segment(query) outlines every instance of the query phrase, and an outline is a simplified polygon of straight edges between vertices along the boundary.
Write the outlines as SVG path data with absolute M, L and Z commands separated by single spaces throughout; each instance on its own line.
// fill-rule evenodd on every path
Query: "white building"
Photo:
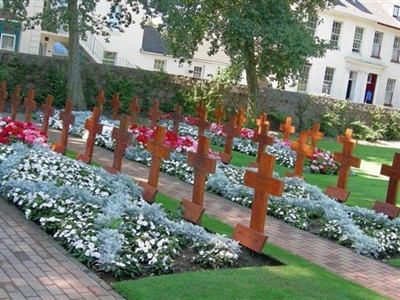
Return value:
M 364 102 L 368 93 L 373 104 L 400 107 L 400 0 L 343 0 L 333 9 L 321 12 L 319 17 L 324 21 L 318 25 L 310 19 L 310 29 L 314 31 L 316 36 L 336 44 L 336 49 L 328 51 L 323 58 L 311 59 L 303 72 L 303 76 L 296 87 L 287 87 L 287 90 L 306 92 L 312 94 L 328 94 L 335 99 L 347 99 L 357 102 Z M 171 74 L 190 76 L 207 79 L 216 74 L 219 69 L 229 66 L 229 59 L 222 51 L 211 57 L 207 55 L 208 45 L 206 41 L 199 49 L 190 63 L 179 64 L 178 60 L 166 54 L 163 42 L 157 31 L 151 27 L 141 28 L 138 22 L 123 33 L 111 30 L 110 43 L 106 43 L 102 37 L 89 35 L 87 41 L 81 41 L 82 52 L 85 57 L 96 62 L 153 70 L 161 70 Z M 0 45 L 2 49 L 49 56 L 67 56 L 68 36 L 66 32 L 51 33 L 44 30 L 33 30 L 21 31 L 16 27 L 10 26 L 1 21 L 1 10 L 0 13 Z M 100 0 L 96 8 L 97 12 L 106 14 L 111 7 L 107 0 Z M 43 0 L 32 1 L 29 11 L 33 13 L 40 12 L 43 7 Z M 140 21 L 140 14 L 136 17 Z
M 287 89 L 293 91 L 302 91 L 312 94 L 329 94 L 332 98 L 341 99 L 347 99 L 357 102 L 366 102 L 366 98 L 372 98 L 368 102 L 378 105 L 385 105 L 400 108 L 400 1 L 388 0 L 384 1 L 358 0 L 341 1 L 334 9 L 321 12 L 319 16 L 323 20 L 320 24 L 310 21 L 310 29 L 315 30 L 315 35 L 325 40 L 331 41 L 336 46 L 334 50 L 329 50 L 323 58 L 311 59 L 303 71 L 302 77 L 296 87 L 288 87 Z

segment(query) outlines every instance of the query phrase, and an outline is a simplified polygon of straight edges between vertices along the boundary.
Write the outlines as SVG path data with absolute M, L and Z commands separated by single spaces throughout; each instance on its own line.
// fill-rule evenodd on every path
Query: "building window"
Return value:
M 7 34 L 3 33 L 0 37 L 0 49 L 5 50 L 14 51 L 15 48 L 16 36 L 11 34 Z
M 117 54 L 116 52 L 112 52 L 104 51 L 103 58 L 103 64 L 114 65 L 116 60 Z
M 310 64 L 305 64 L 300 72 L 297 86 L 297 90 L 300 91 L 306 91 L 308 82 L 309 74 L 311 66 Z
M 394 5 L 393 12 L 393 17 L 394 17 L 399 19 L 400 17 L 400 6 L 396 5 Z
M 67 44 L 56 41 L 53 45 L 53 55 L 58 56 L 68 56 L 68 46 Z
M 363 37 L 364 29 L 359 27 L 356 27 L 354 35 L 354 37 L 352 51 L 355 52 L 359 53 L 361 50 L 361 46 Z
M 339 42 L 341 30 L 342 23 L 335 21 L 334 21 L 332 26 L 332 30 L 330 42 L 332 46 L 336 49 L 339 49 Z
M 394 79 L 388 79 L 386 87 L 384 102 L 384 105 L 389 106 L 393 105 L 392 104 L 392 99 L 393 97 L 395 84 L 396 80 Z
M 3 0 L 0 0 L 0 8 L 1 10 L 4 6 L 4 4 Z
M 166 60 L 162 60 L 156 59 L 154 61 L 154 70 L 163 71 L 165 71 L 166 67 Z
M 326 67 L 324 78 L 323 86 L 322 89 L 322 93 L 329 94 L 331 93 L 331 89 L 333 81 L 334 73 L 335 69 L 330 67 Z
M 374 37 L 372 51 L 371 56 L 374 57 L 378 58 L 380 57 L 381 45 L 382 45 L 383 33 L 381 32 L 376 31 Z
M 306 23 L 306 27 L 310 34 L 310 35 L 315 36 L 318 21 L 318 17 L 316 16 L 310 16 Z
M 193 75 L 193 77 L 200 78 L 202 78 L 202 74 L 203 68 L 200 66 L 194 66 Z
M 394 40 L 392 56 L 391 61 L 394 62 L 400 62 L 400 37 L 395 37 Z

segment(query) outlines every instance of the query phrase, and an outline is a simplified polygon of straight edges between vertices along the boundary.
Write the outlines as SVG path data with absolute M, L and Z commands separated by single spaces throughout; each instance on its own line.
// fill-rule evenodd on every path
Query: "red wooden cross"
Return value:
M 223 110 L 223 105 L 221 104 L 220 103 L 214 112 L 215 122 L 219 126 L 225 117 L 225 112 Z
M 152 108 L 148 111 L 148 116 L 149 114 L 151 122 L 150 126 L 151 128 L 155 128 L 157 126 L 157 122 L 161 115 L 161 113 L 159 110 L 159 101 L 154 99 Z
M 244 177 L 244 185 L 253 188 L 255 191 L 254 198 L 252 204 L 252 209 L 250 225 L 250 229 L 249 229 L 242 225 L 238 224 L 234 231 L 233 238 L 239 241 L 241 244 L 246 246 L 255 251 L 260 252 L 267 238 L 264 234 L 264 229 L 267 211 L 269 195 L 281 196 L 283 191 L 284 183 L 283 181 L 273 178 L 272 175 L 274 168 L 275 160 L 275 156 L 265 153 L 261 153 L 259 167 L 257 172 L 247 170 Z
M 182 114 L 181 115 L 182 108 L 181 106 L 177 104 L 175 107 L 174 113 L 171 114 L 171 118 L 173 121 L 173 127 L 172 132 L 175 132 L 173 133 L 178 134 L 180 122 L 182 122 L 184 118 Z
M 119 93 L 115 92 L 117 93 L 114 93 L 113 100 L 111 102 L 113 112 L 112 117 L 113 120 L 116 120 L 118 117 L 118 113 L 121 106 L 121 102 L 119 100 Z
M 52 149 L 54 151 L 63 154 L 64 156 L 67 148 L 68 137 L 70 126 L 72 123 L 73 125 L 75 121 L 75 117 L 76 116 L 72 115 L 72 110 L 74 105 L 73 101 L 68 99 L 66 103 L 65 109 L 59 113 L 59 118 L 63 123 L 60 141 L 60 143 L 57 143 L 53 144 Z
M 137 114 L 142 110 L 138 104 L 138 99 L 137 97 L 133 97 L 131 102 L 129 105 L 129 109 L 131 113 L 130 116 L 130 125 L 135 125 L 136 123 Z
M 311 146 L 315 148 L 318 141 L 319 139 L 320 141 L 323 137 L 324 136 L 322 132 L 320 132 L 320 123 L 316 122 L 315 122 L 312 129 L 309 130 L 308 133 L 311 138 Z
M 299 140 L 296 142 L 292 142 L 291 145 L 291 149 L 295 151 L 296 153 L 296 160 L 294 169 L 294 173 L 288 173 L 285 175 L 289 177 L 294 176 L 302 178 L 303 178 L 303 174 L 304 162 L 306 156 L 310 156 L 312 155 L 314 150 L 312 146 L 307 144 L 308 135 L 308 131 L 302 131 L 300 135 Z
M 23 106 L 25 107 L 25 121 L 26 123 L 30 123 L 31 122 L 32 112 L 35 110 L 36 106 L 36 102 L 34 101 L 35 91 L 34 89 L 30 89 L 29 88 L 27 97 L 24 100 Z
M 41 105 L 41 111 L 43 114 L 43 120 L 42 131 L 46 133 L 47 134 L 48 133 L 49 119 L 54 113 L 54 109 L 52 106 L 53 101 L 54 99 L 52 95 L 48 95 L 46 99 L 46 103 Z
M 210 124 L 207 120 L 207 112 L 204 106 L 204 102 L 202 101 L 201 100 L 196 108 L 198 119 L 195 123 L 194 125 L 198 127 L 198 135 L 200 136 L 204 136 L 205 130 L 210 128 Z
M 356 141 L 352 137 L 352 129 L 346 129 L 345 136 L 338 137 L 337 141 L 343 144 L 342 153 L 336 152 L 334 154 L 334 160 L 340 163 L 340 167 L 338 177 L 337 186 L 328 186 L 325 192 L 328 195 L 342 202 L 347 200 L 350 193 L 347 190 L 347 186 L 349 175 L 350 168 L 353 167 L 359 168 L 362 161 L 358 158 L 353 156 L 353 152 L 356 146 Z
M 236 121 L 236 126 L 239 130 L 243 127 L 242 126 L 246 121 L 245 115 L 244 113 L 244 109 L 242 108 L 240 108 L 237 114 Z
M 219 153 L 222 162 L 223 162 L 227 164 L 231 162 L 232 156 L 232 148 L 233 138 L 240 135 L 240 130 L 237 126 L 237 117 L 236 115 L 232 115 L 228 124 L 224 125 L 222 130 L 226 135 L 226 139 L 224 151 Z
M 147 143 L 147 151 L 151 153 L 152 157 L 149 175 L 147 183 L 141 181 L 140 185 L 143 187 L 145 191 L 143 196 L 146 201 L 150 202 L 154 202 L 154 199 L 157 192 L 158 183 L 159 179 L 160 167 L 162 159 L 166 159 L 170 157 L 171 148 L 164 145 L 166 131 L 165 127 L 157 126 L 154 139 L 149 139 Z
M 2 81 L 0 87 L 0 113 L 5 112 L 5 103 L 7 99 L 8 95 L 6 88 L 7 87 L 7 83 L 6 81 Z
M 82 153 L 78 155 L 77 160 L 83 161 L 84 162 L 88 164 L 90 164 L 92 159 L 95 141 L 96 135 L 102 133 L 103 125 L 99 123 L 101 111 L 98 107 L 94 107 L 93 111 L 92 116 L 91 118 L 86 120 L 85 123 L 85 129 L 89 131 L 89 133 L 86 145 L 85 153 L 83 155 Z
M 96 98 L 97 105 L 100 110 L 100 114 L 101 114 L 103 110 L 104 104 L 106 102 L 105 93 L 104 95 L 104 91 L 102 88 L 101 91 L 100 89 Z
M 375 211 L 384 213 L 390 217 L 395 218 L 399 215 L 400 211 L 400 207 L 396 206 L 398 196 L 400 177 L 400 152 L 395 154 L 393 161 L 392 166 L 382 165 L 380 174 L 390 177 L 386 198 L 386 202 L 377 201 L 374 206 Z
M 194 180 L 192 196 L 192 202 L 188 201 L 184 199 L 182 203 L 184 207 L 183 217 L 195 223 L 198 223 L 204 210 L 203 206 L 205 189 L 205 185 L 206 177 L 208 173 L 215 173 L 216 169 L 216 160 L 208 156 L 209 146 L 209 140 L 207 137 L 200 135 L 198 138 L 198 144 L 196 153 L 192 152 L 188 152 L 188 157 L 187 161 L 190 166 L 194 167 Z
M 115 145 L 113 162 L 112 167 L 108 166 L 105 166 L 105 170 L 113 174 L 117 173 L 121 171 L 123 156 L 127 145 L 131 139 L 132 133 L 128 131 L 129 123 L 129 116 L 124 114 L 120 117 L 120 124 L 119 128 L 114 127 L 112 131 L 112 137 L 115 141 Z
M 284 141 L 289 140 L 291 134 L 295 132 L 295 127 L 290 125 L 292 120 L 291 117 L 287 117 L 284 124 L 280 124 L 280 131 L 283 131 L 283 139 Z
M 256 120 L 256 124 L 258 125 L 258 131 L 253 134 L 252 140 L 259 143 L 258 144 L 257 159 L 257 164 L 261 163 L 260 162 L 260 158 L 261 158 L 260 154 L 265 152 L 265 147 L 268 145 L 272 145 L 274 141 L 273 137 L 269 136 L 268 131 L 269 133 L 269 127 L 270 125 L 268 120 L 267 122 L 267 117 L 266 113 L 262 113 L 259 119 Z
M 12 106 L 11 109 L 11 119 L 14 121 L 16 121 L 16 117 L 18 110 L 18 106 L 20 105 L 21 99 L 20 94 L 21 90 L 21 86 L 20 85 L 16 85 L 14 89 L 13 93 L 11 97 Z

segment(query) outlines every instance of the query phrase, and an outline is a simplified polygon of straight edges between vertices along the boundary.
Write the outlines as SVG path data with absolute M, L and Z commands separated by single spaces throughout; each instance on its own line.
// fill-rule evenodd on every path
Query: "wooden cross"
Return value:
M 191 222 L 198 223 L 204 210 L 203 206 L 205 189 L 205 185 L 206 177 L 208 173 L 215 173 L 216 169 L 216 160 L 208 156 L 209 146 L 209 140 L 207 137 L 200 135 L 198 140 L 198 144 L 196 153 L 192 152 L 188 152 L 188 165 L 194 167 L 194 180 L 192 196 L 192 202 L 184 199 L 182 202 L 184 209 L 183 213 L 183 217 Z
M 233 138 L 240 135 L 240 128 L 237 127 L 237 117 L 236 115 L 232 115 L 228 124 L 224 125 L 222 130 L 226 135 L 226 140 L 225 145 L 224 152 L 220 152 L 219 154 L 222 162 L 226 164 L 230 163 L 230 162 L 232 158 L 232 148 Z
M 324 136 L 322 132 L 320 132 L 320 123 L 316 122 L 315 122 L 312 129 L 309 130 L 308 133 L 311 138 L 311 146 L 315 148 L 318 141 L 319 139 L 320 141 L 323 137 Z
M 198 127 L 198 135 L 200 136 L 204 136 L 205 130 L 210 128 L 210 124 L 207 120 L 207 112 L 204 106 L 204 102 L 202 101 L 201 100 L 196 108 L 198 119 L 195 123 L 194 125 Z
M 257 172 L 249 170 L 245 171 L 244 181 L 244 185 L 254 189 L 255 192 L 252 204 L 252 210 L 250 224 L 250 228 L 246 228 L 245 226 L 238 224 L 233 234 L 233 238 L 243 245 L 255 251 L 260 252 L 265 243 L 267 238 L 264 234 L 264 229 L 268 205 L 269 195 L 281 196 L 283 192 L 284 182 L 280 180 L 273 178 L 272 175 L 274 168 L 275 160 L 275 156 L 265 153 L 261 153 L 259 167 Z
M 77 160 L 83 161 L 84 162 L 88 164 L 90 164 L 92 159 L 95 141 L 96 135 L 102 133 L 103 125 L 99 123 L 100 119 L 100 115 L 101 113 L 100 108 L 96 107 L 95 106 L 93 110 L 92 116 L 91 118 L 86 120 L 85 123 L 85 129 L 89 131 L 89 133 L 86 145 L 85 153 L 83 155 L 82 153 L 77 156 Z
M 7 83 L 6 81 L 2 81 L 0 87 L 0 113 L 5 112 L 5 104 L 8 97 L 8 94 L 6 89 L 7 87 Z
M 300 135 L 299 140 L 296 142 L 292 142 L 291 145 L 291 149 L 295 151 L 296 153 L 296 160 L 294 169 L 294 173 L 286 173 L 285 176 L 290 177 L 295 176 L 301 178 L 303 178 L 303 174 L 304 162 L 306 156 L 310 156 L 313 154 L 314 148 L 310 145 L 307 144 L 308 136 L 308 132 L 306 131 L 302 131 Z
M 46 103 L 41 105 L 41 111 L 43 114 L 43 120 L 42 131 L 46 133 L 47 134 L 48 133 L 49 119 L 54 113 L 54 108 L 52 107 L 53 101 L 54 99 L 52 95 L 48 95 L 46 99 Z
M 292 121 L 291 117 L 287 117 L 284 124 L 280 124 L 280 131 L 283 131 L 283 140 L 285 141 L 289 140 L 290 136 L 291 133 L 292 135 L 295 131 L 295 127 L 291 125 L 291 121 Z
M 174 113 L 171 114 L 171 118 L 173 121 L 173 127 L 172 132 L 175 132 L 173 133 L 178 134 L 180 122 L 182 122 L 184 118 L 182 114 L 181 115 L 182 108 L 181 106 L 177 104 L 175 107 Z
M 12 105 L 11 110 L 11 119 L 14 121 L 16 121 L 16 117 L 18 110 L 18 106 L 20 105 L 21 99 L 20 97 L 21 87 L 20 85 L 16 85 L 14 89 L 13 93 L 11 97 L 11 101 Z
M 112 131 L 112 139 L 114 139 L 116 143 L 115 144 L 114 155 L 112 167 L 108 166 L 104 167 L 106 171 L 110 173 L 115 174 L 121 171 L 123 157 L 126 147 L 129 143 L 132 136 L 132 133 L 128 131 L 129 125 L 129 116 L 124 114 L 120 117 L 120 124 L 119 128 L 114 127 Z
M 136 123 L 137 114 L 141 111 L 141 107 L 138 104 L 138 99 L 137 97 L 133 97 L 131 102 L 128 107 L 131 113 L 130 116 L 130 125 L 135 125 Z
M 60 143 L 57 143 L 53 144 L 52 149 L 54 151 L 63 154 L 64 156 L 67 148 L 67 147 L 70 125 L 75 123 L 75 117 L 76 116 L 72 115 L 72 110 L 74 105 L 73 101 L 68 99 L 66 103 L 65 109 L 59 113 L 59 118 L 63 123 L 60 141 Z
M 215 122 L 218 125 L 220 125 L 222 121 L 225 117 L 225 112 L 223 110 L 223 105 L 221 104 L 220 103 L 214 112 Z
M 121 102 L 119 100 L 119 93 L 115 92 L 117 93 L 114 93 L 113 100 L 111 102 L 113 112 L 112 117 L 113 120 L 116 120 L 118 117 L 118 113 L 121 106 Z
M 242 126 L 246 121 L 245 115 L 244 113 L 244 109 L 242 108 L 240 108 L 237 114 L 236 121 L 236 126 L 239 130 L 243 127 Z
M 400 177 L 400 152 L 395 154 L 393 161 L 392 166 L 382 165 L 380 174 L 390 177 L 386 198 L 386 202 L 375 201 L 374 209 L 375 211 L 384 213 L 385 214 L 392 218 L 396 218 L 400 212 L 400 207 L 396 206 L 398 196 Z
M 101 89 L 101 91 L 100 89 L 96 98 L 97 106 L 100 110 L 100 114 L 101 114 L 103 110 L 104 104 L 106 101 L 105 94 L 103 89 Z
M 338 137 L 337 141 L 343 144 L 342 153 L 336 152 L 334 154 L 334 160 L 340 163 L 340 167 L 338 176 L 337 187 L 328 186 L 325 192 L 327 195 L 338 200 L 338 201 L 342 202 L 346 201 L 350 193 L 347 190 L 347 186 L 349 175 L 350 168 L 353 167 L 360 168 L 361 160 L 353 155 L 353 152 L 356 146 L 356 141 L 352 137 L 352 129 L 346 129 L 345 136 Z
M 36 103 L 34 100 L 35 91 L 34 89 L 30 89 L 29 88 L 27 97 L 24 100 L 23 106 L 25 107 L 25 121 L 26 123 L 30 123 L 31 121 L 32 112 L 36 109 Z
M 150 126 L 151 128 L 155 128 L 157 126 L 157 122 L 161 115 L 161 113 L 159 110 L 159 101 L 154 99 L 152 108 L 148 111 L 148 116 L 149 114 L 151 122 Z
M 166 159 L 170 157 L 171 148 L 164 145 L 166 131 L 165 127 L 157 126 L 154 139 L 149 139 L 147 143 L 147 151 L 151 153 L 152 157 L 149 175 L 147 183 L 143 182 L 140 182 L 140 186 L 144 187 L 144 192 L 143 196 L 145 200 L 149 202 L 153 202 L 156 194 L 158 190 L 157 190 L 159 178 L 160 168 L 162 159 Z
M 267 117 L 266 113 L 262 113 L 259 119 L 256 120 L 256 124 L 258 125 L 258 130 L 254 134 L 252 138 L 253 141 L 258 143 L 257 160 L 257 164 L 251 163 L 250 166 L 253 167 L 257 166 L 260 162 L 261 157 L 260 154 L 265 152 L 265 147 L 268 145 L 272 145 L 274 142 L 274 138 L 268 135 L 270 123 L 267 121 Z

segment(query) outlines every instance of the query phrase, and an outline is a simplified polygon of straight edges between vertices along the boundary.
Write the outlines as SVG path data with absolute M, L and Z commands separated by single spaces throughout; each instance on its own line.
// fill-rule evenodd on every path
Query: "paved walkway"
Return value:
M 290 252 L 317 264 L 342 277 L 358 283 L 379 293 L 394 299 L 400 299 L 400 270 L 393 268 L 373 259 L 358 255 L 352 251 L 335 243 L 298 229 L 272 217 L 268 217 L 265 232 L 269 237 L 268 242 L 276 245 Z M 250 210 L 244 207 L 212 194 L 206 193 L 205 198 L 206 213 L 223 221 L 233 226 L 239 223 L 248 225 L 250 218 Z M 192 186 L 165 174 L 160 174 L 159 190 L 176 199 L 191 198 Z M 138 180 L 147 180 L 149 168 L 125 159 L 122 172 Z M 94 159 L 104 165 L 111 165 L 113 153 L 105 149 L 96 147 L 94 153 Z M 83 152 L 85 145 L 82 140 L 75 138 L 69 138 L 69 148 L 78 152 Z M 30 233 L 37 235 L 37 228 L 31 229 L 35 226 L 26 225 L 24 229 L 28 232 L 23 235 L 22 239 L 29 238 Z M 9 283 L 15 290 L 20 291 L 24 285 L 23 280 Z M 23 261 L 23 257 L 14 259 L 18 266 L 16 272 L 24 274 L 24 265 L 17 262 Z M 58 140 L 60 132 L 51 130 L 49 139 Z M 18 245 L 30 244 L 30 242 L 15 241 L 14 247 Z M 71 260 L 61 256 L 54 260 L 59 261 Z M 60 276 L 56 269 L 50 276 Z M 87 277 L 74 275 L 79 279 Z M 88 286 L 80 280 L 84 287 Z M 3 262 L 0 268 L 4 269 Z M 5 225 L 2 221 L 1 228 Z M 22 274 L 19 278 L 24 278 Z

